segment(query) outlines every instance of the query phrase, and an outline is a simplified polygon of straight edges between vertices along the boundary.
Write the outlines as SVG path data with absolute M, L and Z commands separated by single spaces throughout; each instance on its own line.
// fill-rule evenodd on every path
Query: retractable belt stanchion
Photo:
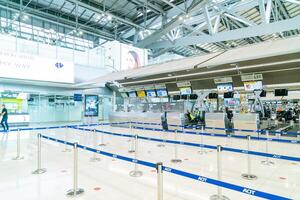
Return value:
M 199 153 L 200 154 L 206 154 L 207 152 L 204 148 L 204 143 L 203 139 L 204 141 L 203 136 L 204 130 L 204 126 L 201 126 L 201 135 L 200 133 L 201 147 Z
M 129 148 L 128 153 L 134 153 L 135 152 L 134 145 L 135 144 L 133 130 L 132 126 L 132 122 L 130 122 L 130 132 L 132 135 L 132 136 L 129 140 Z
M 94 129 L 93 132 L 93 147 L 96 148 L 97 148 L 98 136 L 96 132 L 96 129 Z M 93 152 L 93 155 L 91 159 L 89 160 L 92 162 L 96 162 L 101 160 L 97 155 L 97 153 L 95 152 Z
M 270 131 L 266 130 L 266 152 L 268 155 L 269 151 L 269 132 Z M 266 156 L 266 160 L 262 161 L 262 164 L 266 165 L 270 165 L 274 164 L 274 162 L 270 161 L 268 156 L 267 158 Z
M 17 153 L 16 157 L 13 158 L 13 160 L 20 160 L 24 159 L 24 156 L 21 156 L 20 153 L 21 148 L 20 137 L 20 129 L 18 129 L 17 132 Z
M 222 181 L 222 155 L 221 157 L 222 153 L 222 146 L 218 145 L 217 148 L 217 168 L 218 172 L 217 173 L 218 181 Z M 210 198 L 210 200 L 229 200 L 229 198 L 223 195 L 222 194 L 222 189 L 219 185 L 217 188 L 217 193 L 216 195 L 212 195 Z
M 66 127 L 66 131 L 64 135 L 65 139 L 65 141 L 68 141 L 69 140 L 68 136 L 69 138 L 69 129 L 70 128 Z M 65 142 L 64 149 L 63 148 L 62 152 L 71 152 L 71 149 L 69 149 L 67 144 Z
M 104 142 L 104 132 L 103 134 L 104 130 L 104 126 L 102 122 L 101 127 L 101 132 L 102 130 L 101 135 L 101 141 L 99 145 L 100 146 L 106 146 L 106 144 Z
M 156 164 L 157 176 L 157 200 L 163 200 L 163 164 L 160 162 Z
M 143 175 L 143 172 L 138 170 L 138 166 L 137 162 L 138 156 L 138 135 L 135 135 L 135 149 L 134 162 L 133 160 L 134 164 L 134 170 L 129 173 L 130 176 L 135 177 L 139 177 Z
M 247 173 L 244 173 L 240 176 L 242 176 L 242 178 L 249 180 L 253 180 L 257 179 L 257 176 L 251 173 L 251 155 L 249 153 L 250 149 L 250 145 L 251 137 L 249 134 L 247 137 Z
M 80 188 L 78 188 L 78 143 L 74 143 L 73 147 L 74 155 L 74 164 L 73 168 L 74 166 L 73 173 L 73 189 L 71 189 L 68 191 L 67 192 L 67 196 L 74 196 L 79 195 L 83 193 L 84 193 L 84 189 Z
M 182 161 L 182 160 L 178 158 L 178 144 L 174 144 L 174 158 L 170 161 L 173 163 L 181 163 Z M 174 133 L 174 138 L 177 143 L 178 140 L 177 135 L 178 137 L 178 133 L 177 128 Z
M 166 138 L 165 140 L 165 135 L 166 133 L 164 129 L 163 130 L 161 133 L 161 140 L 163 140 L 163 142 L 161 142 L 156 146 L 159 147 L 165 147 L 165 143 L 164 145 Z
M 37 152 L 38 153 L 37 158 L 37 169 L 33 172 L 31 173 L 36 174 L 41 174 L 46 172 L 46 169 L 45 168 L 41 168 L 41 135 L 39 132 L 38 137 Z

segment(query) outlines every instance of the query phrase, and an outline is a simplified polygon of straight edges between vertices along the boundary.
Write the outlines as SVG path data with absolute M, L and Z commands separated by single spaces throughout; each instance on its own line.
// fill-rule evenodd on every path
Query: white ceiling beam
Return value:
M 220 21 L 221 18 L 220 15 L 218 15 L 215 20 L 214 27 L 213 28 L 213 32 L 214 34 L 218 32 Z
M 300 5 L 300 1 L 298 0 L 285 0 L 291 3 L 297 4 Z
M 271 12 L 272 8 L 272 0 L 267 0 L 266 5 L 266 22 L 269 23 L 270 23 Z
M 265 35 L 287 31 L 298 29 L 299 27 L 300 16 L 289 19 L 279 21 L 267 24 L 262 24 L 250 27 L 243 28 L 217 33 L 213 35 L 190 36 L 180 38 L 174 41 L 174 44 L 170 44 L 170 43 L 166 41 L 153 43 L 154 44 L 149 45 L 149 48 L 165 48 L 183 46 L 193 45 L 197 45 L 207 43 L 219 42 L 224 41 L 235 40 Z
M 204 14 L 208 30 L 210 35 L 214 34 L 213 33 L 213 29 L 212 24 L 211 22 L 209 13 L 207 4 L 206 4 L 203 9 Z

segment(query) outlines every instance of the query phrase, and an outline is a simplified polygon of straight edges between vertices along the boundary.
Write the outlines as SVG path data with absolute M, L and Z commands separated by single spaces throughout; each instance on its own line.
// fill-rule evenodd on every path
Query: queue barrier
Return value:
M 247 139 L 247 136 L 239 135 L 225 134 L 217 133 L 213 133 L 205 132 L 198 134 L 198 132 L 192 131 L 178 131 L 185 134 L 189 134 L 200 135 L 202 134 L 206 136 L 223 137 L 225 138 L 228 137 L 240 139 Z M 282 139 L 274 138 L 268 138 L 256 136 L 252 136 L 253 141 L 254 140 L 258 140 L 263 141 L 267 140 L 275 142 L 289 143 L 296 144 L 300 144 L 300 139 L 297 138 L 297 140 Z M 158 128 L 150 128 L 144 127 L 134 126 L 134 128 L 144 130 L 158 131 L 175 132 L 175 130 L 165 130 Z M 222 128 L 211 128 L 213 130 L 219 130 Z M 205 128 L 209 129 L 209 128 L 205 127 Z
M 258 197 L 266 199 L 283 200 L 290 200 L 290 198 L 285 197 L 265 192 L 246 187 L 241 186 L 226 182 L 191 173 L 176 169 L 159 165 L 160 169 L 162 169 L 162 171 L 180 176 L 191 179 L 201 182 L 213 185 L 235 191 L 252 196 Z M 152 168 L 158 168 L 157 164 L 142 160 L 135 159 L 120 155 L 98 150 L 93 148 L 82 145 L 75 143 L 73 143 L 62 140 L 47 136 L 43 135 L 40 135 L 40 137 L 45 139 L 63 144 L 65 144 L 73 146 L 76 144 L 76 147 L 81 149 L 102 155 L 116 159 L 129 162 L 140 165 Z M 162 200 L 162 196 L 161 192 L 158 192 L 158 198 L 159 196 Z M 163 181 L 160 177 L 158 181 Z M 162 188 L 161 185 L 159 188 L 163 189 Z
M 218 130 L 231 131 L 245 132 L 252 133 L 258 133 L 265 134 L 266 130 L 260 130 L 242 129 L 233 129 L 225 128 L 213 127 L 209 127 L 205 126 L 206 129 Z M 300 134 L 300 133 L 295 132 L 291 132 L 287 131 L 288 132 L 282 131 L 270 131 L 269 129 L 269 133 L 271 134 L 275 134 L 292 135 L 299 136 Z M 182 125 L 168 124 L 168 126 L 172 127 L 185 128 L 189 129 L 193 129 L 194 127 L 199 128 L 202 126 L 200 125 Z M 159 123 L 155 123 L 141 122 L 128 122 L 128 123 L 144 125 L 153 125 L 160 126 L 163 124 Z
M 258 156 L 284 160 L 299 162 L 300 162 L 300 158 L 298 157 L 289 156 L 283 155 L 266 153 L 262 152 L 252 151 L 227 147 L 223 147 L 223 151 L 226 151 L 236 153 L 246 154 Z M 138 139 L 140 139 L 148 141 L 159 142 L 163 143 L 176 144 L 188 146 L 204 148 L 213 150 L 217 149 L 217 146 L 196 143 L 190 142 L 178 141 L 162 139 L 155 138 L 143 136 L 138 136 Z M 131 138 L 135 137 L 134 135 L 121 133 L 115 133 L 107 131 L 97 130 L 96 131 L 96 132 L 114 136 Z M 92 131 L 94 130 L 82 128 L 74 128 L 79 130 L 88 131 Z M 200 135 L 201 133 L 196 132 L 195 135 Z M 174 132 L 176 131 L 171 131 Z

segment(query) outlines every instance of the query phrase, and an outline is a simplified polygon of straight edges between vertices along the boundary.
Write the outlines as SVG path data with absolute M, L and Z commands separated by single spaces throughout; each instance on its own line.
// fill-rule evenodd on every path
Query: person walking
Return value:
M 4 130 L 4 132 L 7 132 L 9 130 L 8 121 L 8 112 L 4 104 L 2 106 L 1 117 L 2 115 L 1 124 Z

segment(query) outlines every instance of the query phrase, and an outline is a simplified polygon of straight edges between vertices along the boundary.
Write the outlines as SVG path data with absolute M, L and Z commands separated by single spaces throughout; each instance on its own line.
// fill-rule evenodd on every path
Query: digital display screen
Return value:
M 98 95 L 86 95 L 85 98 L 85 116 L 98 116 L 98 103 L 99 99 Z
M 191 87 L 182 87 L 184 88 L 179 88 L 180 90 L 181 95 L 188 95 L 192 94 L 192 90 Z
M 80 94 L 74 94 L 73 98 L 75 102 L 76 101 L 80 101 L 78 102 L 82 101 L 82 95 Z
M 137 97 L 137 93 L 134 91 L 132 91 L 128 93 L 129 95 L 129 97 Z
M 225 92 L 232 92 L 233 91 L 233 87 L 232 83 L 227 83 L 225 84 L 221 84 L 217 85 L 217 88 L 218 92 L 224 93 Z
M 168 96 L 168 93 L 166 89 L 157 89 L 156 92 L 157 92 L 157 96 L 159 97 Z
M 154 90 L 147 90 L 146 93 L 148 97 L 156 97 L 156 91 Z
M 244 82 L 244 85 L 245 91 L 249 91 L 260 90 L 262 89 L 262 81 L 253 81 L 249 82 Z
M 143 90 L 139 91 L 137 91 L 137 96 L 141 98 L 145 97 L 146 95 L 145 91 Z
M 119 94 L 124 98 L 127 98 L 128 96 L 129 95 L 125 92 L 123 92 Z

